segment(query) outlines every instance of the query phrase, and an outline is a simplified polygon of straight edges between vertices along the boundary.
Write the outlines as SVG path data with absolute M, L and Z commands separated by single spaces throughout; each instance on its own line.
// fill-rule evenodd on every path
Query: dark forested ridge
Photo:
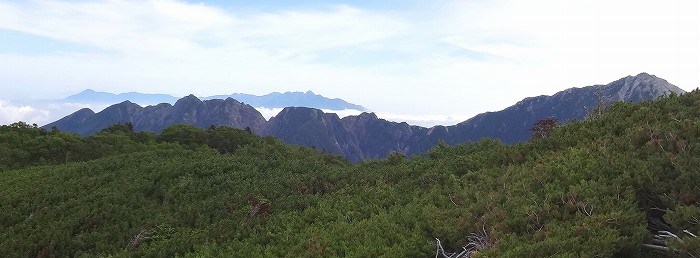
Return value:
M 378 257 L 432 257 L 457 251 L 472 257 L 696 257 L 700 255 L 700 203 L 700 91 L 674 95 L 640 103 L 617 103 L 586 120 L 550 127 L 545 121 L 532 140 L 511 145 L 488 139 L 451 146 L 443 143 L 409 160 L 397 152 L 384 159 L 351 164 L 344 159 L 307 148 L 291 146 L 270 137 L 262 138 L 245 130 L 226 127 L 199 128 L 188 124 L 167 127 L 162 133 L 136 132 L 131 124 L 115 125 L 85 138 L 55 130 L 49 131 L 22 122 L 0 128 L 0 253 L 9 257 L 91 257 L 95 256 L 136 257 L 182 256 L 187 257 Z
M 131 102 L 124 102 L 110 107 L 96 114 L 89 110 L 82 110 L 43 127 L 47 130 L 54 126 L 63 131 L 89 135 L 115 123 L 131 122 L 137 131 L 159 132 L 172 124 L 184 123 L 203 128 L 213 125 L 223 125 L 241 128 L 250 128 L 260 135 L 272 135 L 287 143 L 316 148 L 345 157 L 354 162 L 370 159 L 383 158 L 393 152 L 399 152 L 411 156 L 424 153 L 441 141 L 451 145 L 487 138 L 498 139 L 505 143 L 521 142 L 529 139 L 529 127 L 540 119 L 555 118 L 561 123 L 583 118 L 598 106 L 606 106 L 618 101 L 633 102 L 653 99 L 673 93 L 680 94 L 684 91 L 662 79 L 645 73 L 634 76 L 628 76 L 608 84 L 569 89 L 552 95 L 527 98 L 501 111 L 484 113 L 454 126 L 437 126 L 428 128 L 384 120 L 371 113 L 341 118 L 334 114 L 327 114 L 318 109 L 301 107 L 288 107 L 267 122 L 252 106 L 230 98 L 202 101 L 191 95 L 177 101 L 175 105 L 163 104 L 143 108 Z M 291 93 L 285 98 L 299 102 L 306 99 L 314 100 L 321 97 L 312 93 Z

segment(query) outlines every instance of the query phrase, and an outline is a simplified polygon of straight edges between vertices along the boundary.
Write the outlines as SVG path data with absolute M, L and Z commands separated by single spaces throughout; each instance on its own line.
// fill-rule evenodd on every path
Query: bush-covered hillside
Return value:
M 183 256 L 188 257 L 430 257 L 455 252 L 474 257 L 601 257 L 700 256 L 700 241 L 693 236 L 700 233 L 700 91 L 637 104 L 617 103 L 598 117 L 563 125 L 526 143 L 507 145 L 489 139 L 452 147 L 441 144 L 423 156 L 406 159 L 401 154 L 353 165 L 341 158 L 300 147 L 286 145 L 273 138 L 260 138 L 244 130 L 216 126 L 205 130 L 183 125 L 172 126 L 159 135 L 136 133 L 127 125 L 116 125 L 86 138 L 19 123 L 0 127 L 0 253 L 10 257 L 94 256 L 137 257 Z

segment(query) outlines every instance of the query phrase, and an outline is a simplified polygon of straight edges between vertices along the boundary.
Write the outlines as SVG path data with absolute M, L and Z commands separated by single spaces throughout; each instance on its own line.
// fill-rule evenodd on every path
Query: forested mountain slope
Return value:
M 114 126 L 87 139 L 19 124 L 0 127 L 0 152 L 27 160 L 3 159 L 0 179 L 0 253 L 9 256 L 103 256 L 126 257 L 162 256 L 209 257 L 377 257 L 435 257 L 437 237 L 446 252 L 462 252 L 481 257 L 655 257 L 700 255 L 699 233 L 700 163 L 700 90 L 641 103 L 616 103 L 599 116 L 541 131 L 541 136 L 524 143 L 508 145 L 490 139 L 451 147 L 442 143 L 425 154 L 408 160 L 399 154 L 354 165 L 335 157 L 305 148 L 289 146 L 273 138 L 259 138 L 243 130 L 220 127 L 205 129 L 182 125 L 168 128 L 162 134 L 136 133 L 128 126 Z M 89 143 L 100 146 L 111 144 L 110 153 L 98 153 L 88 158 L 70 159 Z M 45 141 L 62 141 L 66 144 L 41 146 Z M 214 145 L 229 139 L 242 139 L 228 144 Z M 66 146 L 47 150 L 51 146 Z

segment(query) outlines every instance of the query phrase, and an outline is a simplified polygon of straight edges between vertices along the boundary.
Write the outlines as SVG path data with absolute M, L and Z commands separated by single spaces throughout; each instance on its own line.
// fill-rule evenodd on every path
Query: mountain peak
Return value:
M 202 102 L 201 101 L 199 98 L 192 94 L 190 94 L 178 100 L 178 102 L 183 101 L 198 101 Z
M 185 108 L 185 109 L 189 108 L 193 106 L 201 105 L 203 102 L 198 98 L 192 94 L 190 94 L 176 101 L 174 105 L 173 106 L 179 109 Z
M 635 76 L 627 76 L 633 80 L 646 81 L 659 81 L 665 83 L 663 84 L 667 84 L 668 82 L 654 75 L 646 73 L 647 72 L 642 72 Z
M 655 76 L 645 72 L 642 72 L 637 75 L 633 77 L 651 77 L 658 78 Z
M 645 72 L 643 72 L 635 76 L 628 76 L 611 83 L 605 86 L 607 94 L 613 101 L 626 101 L 635 102 L 644 100 L 653 99 L 659 96 L 666 96 L 672 93 L 679 94 L 685 93 L 685 91 L 663 79 Z
M 360 118 L 364 118 L 373 120 L 377 120 L 379 119 L 377 115 L 373 112 L 362 112 L 359 116 Z

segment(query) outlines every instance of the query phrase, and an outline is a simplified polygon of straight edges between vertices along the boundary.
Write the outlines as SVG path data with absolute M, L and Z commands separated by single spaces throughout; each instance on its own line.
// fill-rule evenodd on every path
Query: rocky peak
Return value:
M 176 102 L 174 106 L 189 106 L 199 104 L 203 103 L 202 102 L 201 100 L 192 94 L 189 95 L 184 97 L 180 99 Z
M 380 120 L 376 114 L 372 112 L 364 112 L 356 116 L 347 116 L 341 119 L 341 121 L 346 129 L 350 130 L 354 130 L 356 128 L 361 127 L 365 127 L 370 123 Z
M 285 107 L 279 114 L 272 118 L 281 119 L 293 119 L 306 118 L 306 119 L 318 117 L 325 113 L 318 109 L 313 108 L 301 107 Z
M 139 109 L 143 108 L 139 105 L 127 100 L 117 104 L 111 106 L 106 108 L 105 110 L 115 109 L 126 110 L 130 110 Z
M 651 99 L 661 96 L 666 96 L 672 93 L 680 94 L 685 92 L 685 91 L 663 79 L 644 72 L 634 76 L 628 76 L 611 83 L 605 86 L 607 95 L 614 101 L 629 101 L 633 102 Z
M 93 115 L 96 113 L 92 110 L 93 109 L 88 108 L 83 108 L 77 111 L 70 115 L 86 116 Z
M 379 119 L 377 115 L 373 112 L 364 112 L 359 115 L 360 118 L 370 120 L 377 120 Z

